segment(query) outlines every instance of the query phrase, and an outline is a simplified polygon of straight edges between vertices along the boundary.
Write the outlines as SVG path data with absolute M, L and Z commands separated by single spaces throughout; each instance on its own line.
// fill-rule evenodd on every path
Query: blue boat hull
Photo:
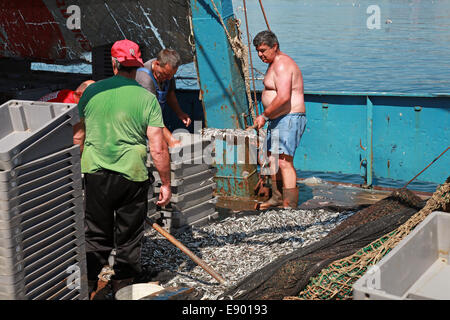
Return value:
M 450 94 L 412 95 L 387 93 L 309 92 L 305 95 L 308 122 L 307 127 L 294 159 L 295 168 L 302 171 L 314 171 L 363 176 L 367 185 L 376 185 L 379 178 L 408 181 L 421 171 L 450 145 Z M 447 152 L 419 176 L 415 181 L 438 184 L 442 184 L 450 174 L 450 152 Z M 204 115 L 208 113 L 198 99 L 199 94 L 198 90 L 178 90 L 177 95 L 184 111 L 190 114 L 194 120 L 204 121 Z M 182 124 L 176 118 L 168 117 L 174 127 L 183 128 Z M 220 123 L 214 123 L 209 120 L 207 126 L 213 128 L 222 127 Z

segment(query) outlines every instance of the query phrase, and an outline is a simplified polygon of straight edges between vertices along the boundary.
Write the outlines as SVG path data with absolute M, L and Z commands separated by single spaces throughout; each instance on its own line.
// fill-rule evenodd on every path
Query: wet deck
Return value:
M 330 181 L 325 181 L 315 178 L 309 178 L 307 179 L 299 179 L 297 183 L 299 187 L 299 200 L 298 209 L 303 209 L 307 210 L 323 208 L 329 208 L 337 210 L 342 210 L 370 205 L 387 197 L 395 189 L 385 188 L 363 188 L 357 185 Z M 265 200 L 252 197 L 247 199 L 231 197 L 220 197 L 216 205 L 220 213 L 234 213 L 247 210 L 254 210 L 254 206 L 258 201 Z M 424 200 L 426 200 L 431 197 L 432 193 L 412 191 L 417 195 Z

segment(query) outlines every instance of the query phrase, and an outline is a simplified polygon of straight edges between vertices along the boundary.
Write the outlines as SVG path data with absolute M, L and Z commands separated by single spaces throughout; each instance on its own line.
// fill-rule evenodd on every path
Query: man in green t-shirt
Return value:
M 90 293 L 94 291 L 100 271 L 107 263 L 111 250 L 115 247 L 116 251 L 114 273 L 112 278 L 113 292 L 130 283 L 141 271 L 140 257 L 141 253 L 141 242 L 144 230 L 144 218 L 147 212 L 148 193 L 150 182 L 146 166 L 147 152 L 146 138 L 148 138 L 152 160 L 161 177 L 162 184 L 157 205 L 165 206 L 171 198 L 169 153 L 163 135 L 164 125 L 160 107 L 156 97 L 138 84 L 135 80 L 137 67 L 143 67 L 139 46 L 134 42 L 127 40 L 119 40 L 112 46 L 111 53 L 114 76 L 97 82 L 86 89 L 78 105 L 81 121 L 80 130 L 77 134 L 82 152 L 81 167 L 84 174 L 85 192 L 85 219 L 87 267 Z

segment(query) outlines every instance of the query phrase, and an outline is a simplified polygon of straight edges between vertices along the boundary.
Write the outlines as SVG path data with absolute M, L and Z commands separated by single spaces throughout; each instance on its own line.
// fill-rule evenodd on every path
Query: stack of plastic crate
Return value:
M 76 105 L 70 104 L 12 100 L 0 106 L 0 299 L 6 300 L 21 299 L 30 300 L 53 299 L 88 299 L 84 234 L 84 223 L 79 146 L 73 144 L 73 125 L 79 121 Z
M 210 144 L 210 140 L 205 139 L 195 133 L 175 136 L 183 142 L 179 145 L 169 149 L 171 160 L 171 183 L 172 197 L 169 204 L 160 209 L 154 205 L 159 196 L 161 181 L 158 172 L 149 159 L 149 170 L 153 175 L 155 179 L 152 197 L 149 193 L 149 215 L 159 221 L 167 231 L 173 233 L 185 230 L 188 226 L 201 225 L 218 216 L 216 209 L 216 205 L 217 199 L 214 195 L 216 184 L 214 180 L 216 169 L 213 165 L 205 163 L 203 157 L 205 148 Z

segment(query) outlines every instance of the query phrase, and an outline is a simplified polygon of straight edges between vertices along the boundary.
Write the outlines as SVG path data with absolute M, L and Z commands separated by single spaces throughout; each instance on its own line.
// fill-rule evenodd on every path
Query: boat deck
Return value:
M 389 196 L 394 189 L 390 188 L 382 188 L 376 187 L 372 189 L 364 188 L 358 185 L 331 181 L 325 181 L 315 177 L 306 179 L 300 179 L 296 182 L 299 188 L 299 200 L 298 209 L 308 210 L 326 208 L 335 211 L 341 211 L 370 205 Z M 220 197 L 217 206 L 219 212 L 226 213 L 235 213 L 247 210 L 254 210 L 254 206 L 258 200 L 264 200 L 254 197 L 246 199 L 231 197 Z M 412 191 L 423 200 L 427 200 L 431 197 L 432 193 L 417 191 Z

